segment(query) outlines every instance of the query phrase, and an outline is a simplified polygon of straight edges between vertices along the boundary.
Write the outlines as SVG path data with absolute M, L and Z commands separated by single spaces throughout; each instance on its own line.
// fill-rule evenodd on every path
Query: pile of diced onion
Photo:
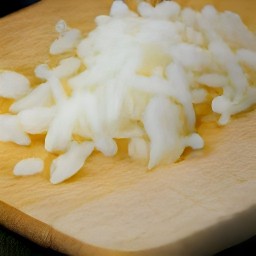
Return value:
M 50 181 L 55 184 L 62 182 L 77 173 L 94 150 L 100 151 L 106 156 L 113 156 L 118 152 L 117 139 L 128 139 L 128 153 L 131 158 L 147 160 L 149 170 L 160 164 L 173 163 L 179 159 L 186 147 L 201 149 L 204 145 L 204 141 L 196 131 L 196 119 L 195 107 L 203 103 L 209 103 L 213 112 L 219 115 L 218 125 L 227 125 L 231 116 L 247 109 L 256 103 L 256 83 L 254 78 L 256 69 L 256 35 L 245 26 L 237 14 L 227 11 L 220 13 L 213 6 L 207 5 L 199 12 L 189 8 L 181 8 L 175 1 L 163 1 L 154 7 L 141 0 L 136 13 L 131 11 L 123 1 L 114 1 L 109 16 L 99 16 L 95 19 L 97 26 L 87 37 L 83 38 L 79 30 L 69 28 L 63 20 L 59 21 L 55 27 L 60 36 L 50 46 L 50 54 L 57 55 L 69 52 L 71 56 L 63 59 L 54 69 L 45 64 L 35 67 L 35 75 L 43 82 L 32 89 L 27 78 L 13 71 L 0 71 L 0 97 L 15 99 L 8 113 L 0 115 L 0 140 L 25 146 L 31 143 L 29 134 L 45 134 L 45 150 L 58 155 L 51 165 L 50 172 Z M 42 171 L 45 163 L 39 158 L 30 158 L 21 160 L 14 168 L 14 175 L 31 175 Z

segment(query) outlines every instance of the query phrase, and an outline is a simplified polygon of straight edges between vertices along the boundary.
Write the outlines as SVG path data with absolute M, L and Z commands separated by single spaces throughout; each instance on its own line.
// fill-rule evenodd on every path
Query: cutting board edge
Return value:
M 220 243 L 220 241 L 227 238 L 218 236 L 218 233 L 221 233 L 221 228 L 223 231 L 223 225 L 227 228 L 224 230 L 230 230 L 231 227 L 236 225 L 232 225 L 237 222 L 237 218 L 241 218 L 244 220 L 241 225 L 241 229 L 246 229 L 250 226 L 252 222 L 256 223 L 256 204 L 251 206 L 245 211 L 233 215 L 233 218 L 224 219 L 217 225 L 210 226 L 191 235 L 194 236 L 195 245 L 191 246 L 191 251 L 186 248 L 191 242 L 190 236 L 161 247 L 151 248 L 145 250 L 133 251 L 120 251 L 112 249 L 98 247 L 93 245 L 86 244 L 53 228 L 49 225 L 40 221 L 29 215 L 15 208 L 0 200 L 0 225 L 18 234 L 43 247 L 52 249 L 68 255 L 85 256 L 111 256 L 115 255 L 124 256 L 156 256 L 160 253 L 162 255 L 170 255 L 171 250 L 174 254 L 179 253 L 180 256 L 184 255 L 198 255 L 198 249 L 201 250 L 201 242 L 197 243 L 203 236 L 206 241 L 208 236 L 204 237 L 204 233 L 207 234 L 207 230 L 213 228 L 217 234 L 215 237 L 220 237 L 220 240 L 212 241 L 219 246 L 215 247 L 209 248 L 209 243 L 206 243 L 204 255 L 213 254 L 242 242 L 256 235 L 256 230 L 245 233 L 243 231 L 243 238 L 239 237 L 237 232 L 233 232 L 235 236 L 230 239 L 228 243 Z
M 70 254 L 71 250 L 69 249 L 69 245 L 72 245 L 73 249 L 72 251 L 75 252 L 75 249 L 80 249 L 81 245 L 79 241 L 60 232 L 56 230 L 49 225 L 42 222 L 30 216 L 0 200 L 0 224 L 6 228 L 20 235 L 41 246 L 46 248 L 50 248 L 65 254 Z M 66 242 L 63 245 L 63 240 Z
M 4 202 L 0 198 L 0 225 L 8 229 L 45 248 L 50 248 L 59 252 L 67 255 L 84 256 L 111 256 L 116 255 L 123 256 L 134 255 L 142 255 L 141 252 L 125 251 L 122 252 L 105 248 L 102 248 L 91 245 L 86 244 L 79 240 L 65 234 L 55 229 L 49 225 L 27 214 Z M 148 255 L 147 251 L 145 255 Z

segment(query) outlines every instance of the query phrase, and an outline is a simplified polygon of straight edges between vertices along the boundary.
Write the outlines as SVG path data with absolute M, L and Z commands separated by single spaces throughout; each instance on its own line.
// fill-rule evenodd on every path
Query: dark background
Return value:
M 2 17 L 8 14 L 18 10 L 22 8 L 26 7 L 36 2 L 41 1 L 39 0 L 0 0 L 0 17 Z
M 64 254 L 59 253 L 52 250 L 43 248 L 20 236 L 12 232 L 1 226 L 0 227 L 0 256 L 64 256 Z M 256 235 L 254 237 L 238 245 L 225 250 L 215 255 L 216 256 L 256 256 Z

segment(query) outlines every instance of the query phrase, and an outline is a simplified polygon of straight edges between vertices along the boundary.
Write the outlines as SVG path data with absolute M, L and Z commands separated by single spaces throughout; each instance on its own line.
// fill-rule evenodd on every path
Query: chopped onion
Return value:
M 34 107 L 36 108 L 27 109 L 22 111 L 17 115 L 20 123 L 23 128 L 24 131 L 30 134 L 40 134 L 48 131 L 51 122 L 55 116 L 55 108 L 53 107 L 49 108 L 45 107 Z
M 69 52 L 70 57 L 62 59 L 55 67 L 50 67 L 46 64 L 40 64 L 35 69 L 35 76 L 44 81 L 32 90 L 27 79 L 23 76 L 11 71 L 0 72 L 0 97 L 16 99 L 8 111 L 17 115 L 4 114 L 0 116 L 0 140 L 13 142 L 22 145 L 30 145 L 29 134 L 45 134 L 45 149 L 58 155 L 51 165 L 51 183 L 57 184 L 71 177 L 79 171 L 93 150 L 97 150 L 106 156 L 114 156 L 118 151 L 118 139 L 123 138 L 128 139 L 128 153 L 131 158 L 147 160 L 149 170 L 161 164 L 169 164 L 177 161 L 187 147 L 197 150 L 204 147 L 204 140 L 197 132 L 197 118 L 195 108 L 202 103 L 211 105 L 211 110 L 220 116 L 217 124 L 226 125 L 232 116 L 256 104 L 256 81 L 253 81 L 256 68 L 256 35 L 245 26 L 238 15 L 227 11 L 221 13 L 214 6 L 206 5 L 200 12 L 189 8 L 183 8 L 175 1 L 164 1 L 154 6 L 142 0 L 138 2 L 137 13 L 130 10 L 124 1 L 114 1 L 109 15 L 98 16 L 95 20 L 96 28 L 83 39 L 78 29 L 70 29 L 62 19 L 55 25 L 60 37 L 50 45 L 50 53 L 54 55 Z M 39 162 L 25 160 L 24 164 L 20 163 L 14 173 L 24 175 L 39 171 Z M 207 120 L 202 115 L 199 120 Z
M 43 171 L 44 165 L 44 163 L 42 159 L 38 158 L 28 158 L 23 160 L 22 160 L 16 164 L 13 171 L 14 175 L 19 176 L 25 176 L 34 175 Z
M 51 45 L 50 50 L 50 54 L 54 55 L 61 54 L 66 52 L 71 51 L 76 47 L 79 42 L 81 38 L 81 32 L 77 29 L 72 29 L 68 28 L 66 23 L 62 20 L 60 20 L 56 25 L 56 30 L 59 34 L 59 38 L 54 41 Z
M 256 71 L 256 51 L 252 51 L 247 49 L 242 49 L 238 50 L 236 55 L 238 59 L 238 61 L 242 63 L 243 64 L 247 65 L 247 66 L 255 71 Z
M 4 142 L 13 142 L 19 145 L 21 145 L 25 146 L 30 144 L 31 142 L 29 136 L 24 132 L 17 116 L 13 115 L 3 114 L 5 115 L 0 115 L 0 140 Z
M 87 158 L 92 152 L 94 148 L 94 144 L 90 142 L 85 142 L 81 144 L 75 143 L 77 142 L 72 142 L 69 149 L 68 150 L 65 154 L 61 155 L 53 161 L 51 167 L 50 171 L 51 173 L 51 177 L 50 179 L 52 184 L 57 184 L 69 178 L 78 172 L 82 167 Z
M 15 99 L 17 99 L 27 94 L 30 90 L 30 83 L 28 79 L 24 76 L 16 72 L 10 71 L 0 71 L 0 97 Z
M 52 97 L 50 88 L 49 83 L 43 83 L 30 92 L 29 94 L 13 103 L 10 108 L 10 112 L 17 113 L 23 110 L 32 108 L 37 107 L 44 107 L 51 106 L 53 103 L 53 97 Z
M 110 11 L 110 15 L 111 17 L 120 18 L 127 17 L 132 16 L 130 17 L 135 17 L 137 16 L 134 12 L 130 11 L 127 5 L 121 0 L 117 1 L 114 1 L 111 7 Z
M 156 19 L 160 19 L 173 20 L 177 18 L 181 9 L 178 3 L 170 1 L 163 1 L 154 7 L 150 5 L 151 4 L 145 2 L 141 2 L 138 6 L 138 11 L 141 16 L 145 18 Z
M 140 138 L 136 137 L 131 139 L 129 144 L 128 147 L 128 152 L 130 157 L 134 159 L 144 159 L 148 160 L 149 158 L 149 144 L 145 139 L 138 137 Z
M 228 86 L 229 82 L 228 78 L 226 76 L 214 73 L 210 74 L 204 74 L 199 77 L 197 81 L 201 84 L 206 85 L 210 87 L 217 88 Z

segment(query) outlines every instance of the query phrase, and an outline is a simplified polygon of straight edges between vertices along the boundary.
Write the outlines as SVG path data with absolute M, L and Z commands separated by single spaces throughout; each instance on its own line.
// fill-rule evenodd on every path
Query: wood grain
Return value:
M 124 143 L 119 154 L 112 158 L 106 158 L 95 152 L 86 165 L 79 174 L 62 184 L 55 186 L 49 183 L 48 167 L 54 156 L 44 152 L 42 136 L 34 136 L 32 146 L 28 147 L 20 147 L 10 143 L 0 143 L 0 223 L 42 245 L 73 255 L 209 255 L 256 234 L 256 172 L 255 162 L 256 152 L 256 109 L 236 116 L 228 126 L 221 128 L 213 123 L 201 125 L 199 131 L 205 139 L 206 145 L 204 150 L 186 153 L 180 162 L 167 166 L 162 166 L 151 172 L 147 171 L 143 163 L 131 161 L 127 156 Z M 11 69 L 24 73 L 34 82 L 33 71 L 36 64 L 49 62 L 48 49 L 55 36 L 54 25 L 58 19 L 65 19 L 71 26 L 80 28 L 84 35 L 94 27 L 93 18 L 100 14 L 106 14 L 112 1 L 74 0 L 43 0 L 38 3 L 4 18 L 0 20 L 0 69 Z M 207 3 L 212 3 L 220 10 L 230 9 L 239 13 L 250 27 L 256 28 L 254 13 L 256 5 L 254 0 L 179 0 L 181 4 L 200 8 Z M 18 160 L 31 156 L 41 157 L 46 161 L 46 167 L 43 174 L 25 178 L 17 178 L 12 175 L 12 168 Z M 0 100 L 0 111 L 4 112 L 11 102 Z M 129 4 L 135 4 L 131 0 Z

